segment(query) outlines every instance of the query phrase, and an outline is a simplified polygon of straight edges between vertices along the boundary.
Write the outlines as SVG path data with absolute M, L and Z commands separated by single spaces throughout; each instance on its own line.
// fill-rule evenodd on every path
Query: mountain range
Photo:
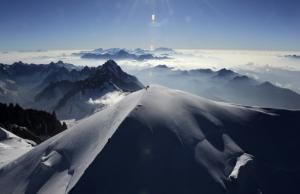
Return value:
M 299 59 L 300 59 L 300 55 L 292 54 L 294 55 L 285 55 L 286 58 Z
M 0 101 L 6 103 L 17 103 L 26 108 L 31 108 L 51 112 L 55 111 L 58 119 L 80 119 L 92 114 L 96 111 L 102 109 L 106 106 L 103 102 L 110 98 L 120 99 L 125 95 L 143 88 L 144 85 L 157 84 L 193 93 L 210 99 L 249 106 L 255 106 L 271 108 L 288 109 L 300 109 L 300 95 L 294 91 L 277 86 L 269 82 L 260 82 L 250 77 L 240 74 L 228 69 L 221 69 L 216 71 L 209 69 L 182 70 L 169 67 L 165 65 L 160 65 L 153 67 L 140 70 L 131 70 L 130 73 L 138 77 L 138 79 L 130 74 L 124 72 L 115 61 L 110 60 L 105 63 L 97 67 L 85 67 L 77 66 L 59 61 L 57 63 L 43 64 L 26 64 L 19 62 L 9 65 L 0 64 Z
M 94 69 L 86 67 L 80 70 L 78 70 L 76 66 L 70 64 L 66 64 L 60 61 L 56 63 L 44 64 L 26 64 L 22 62 L 17 62 L 10 65 L 0 64 L 0 102 L 18 102 L 23 105 L 32 104 L 33 100 L 33 96 L 37 95 L 38 93 L 52 82 L 56 82 L 64 80 L 73 81 L 77 81 L 85 79 L 91 75 Z
M 265 82 L 259 81 L 249 76 L 243 75 L 228 69 L 222 69 L 215 71 L 211 69 L 200 69 L 184 70 L 176 69 L 163 65 L 158 65 L 158 66 L 147 68 L 140 70 L 133 70 L 129 72 L 135 75 L 145 84 L 156 84 L 163 85 L 168 87 L 185 91 L 214 100 L 250 106 L 266 107 L 270 108 L 289 109 L 300 109 L 300 95 L 295 91 L 275 85 L 270 82 Z
M 104 64 L 96 68 L 86 67 L 79 68 L 62 62 L 52 63 L 44 65 L 25 64 L 21 62 L 15 63 L 11 65 L 0 65 L 0 101 L 10 103 L 17 103 L 26 108 L 32 108 L 41 110 L 45 110 L 49 112 L 56 111 L 57 117 L 61 119 L 79 119 L 91 114 L 97 109 L 103 107 L 103 104 L 88 104 L 89 99 L 98 99 L 110 92 L 118 91 L 122 93 L 126 93 L 138 90 L 144 86 L 134 77 L 124 72 L 114 61 L 110 60 Z
M 75 53 L 73 54 L 79 56 L 84 59 L 96 59 L 111 60 L 109 59 L 118 60 L 135 60 L 139 61 L 150 60 L 158 60 L 167 59 L 169 58 L 169 54 L 174 54 L 175 52 L 174 50 L 167 48 L 157 48 L 153 50 L 152 51 L 138 48 L 133 50 L 116 48 L 106 49 L 99 48 L 91 51 L 82 51 L 84 52 Z

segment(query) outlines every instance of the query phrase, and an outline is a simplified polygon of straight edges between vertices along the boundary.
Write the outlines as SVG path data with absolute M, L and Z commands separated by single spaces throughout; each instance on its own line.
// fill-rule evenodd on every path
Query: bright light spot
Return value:
M 156 15 L 154 14 L 153 13 L 151 17 L 152 23 L 155 23 L 156 19 Z

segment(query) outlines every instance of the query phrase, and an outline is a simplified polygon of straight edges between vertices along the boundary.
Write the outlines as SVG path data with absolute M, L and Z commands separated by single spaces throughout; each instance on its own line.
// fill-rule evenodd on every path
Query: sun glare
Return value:
M 153 13 L 151 17 L 152 23 L 155 23 L 156 19 L 156 15 L 154 14 Z

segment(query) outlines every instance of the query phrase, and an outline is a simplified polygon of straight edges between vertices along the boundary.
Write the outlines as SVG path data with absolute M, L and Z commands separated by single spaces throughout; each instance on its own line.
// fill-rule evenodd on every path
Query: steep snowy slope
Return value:
M 298 166 L 300 161 L 298 154 L 300 131 L 300 112 L 246 107 L 211 101 L 186 93 L 157 86 L 152 87 L 132 93 L 116 104 L 83 120 L 72 128 L 44 142 L 23 156 L 0 169 L 0 187 L 2 193 L 78 193 L 143 194 L 189 194 L 254 193 L 299 193 L 300 170 Z
M 0 127 L 0 168 L 4 165 L 17 158 L 27 152 L 33 148 L 32 146 L 36 144 L 35 143 L 28 140 L 25 140 L 19 137 Z

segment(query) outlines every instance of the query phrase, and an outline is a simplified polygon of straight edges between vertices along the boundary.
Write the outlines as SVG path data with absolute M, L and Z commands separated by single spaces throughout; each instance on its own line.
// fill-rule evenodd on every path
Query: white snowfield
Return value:
M 32 142 L 28 141 L 30 140 L 25 140 L 19 137 L 0 127 L 0 168 L 4 165 L 15 159 L 19 157 L 33 148 L 32 146 L 36 143 Z
M 97 191 L 98 188 L 112 189 L 107 184 L 99 182 L 95 184 L 96 179 L 89 175 L 95 173 L 102 176 L 103 180 L 109 181 L 107 177 L 116 176 L 113 182 L 118 183 L 118 172 L 113 169 L 113 164 L 119 161 L 127 161 L 126 152 L 128 157 L 133 156 L 135 152 L 127 149 L 126 145 L 138 141 L 142 141 L 137 149 L 143 150 L 143 158 L 153 156 L 149 164 L 140 158 L 141 163 L 150 165 L 152 171 L 156 171 L 153 165 L 158 164 L 164 165 L 162 161 L 166 154 L 168 161 L 164 169 L 175 164 L 175 171 L 179 173 L 184 172 L 184 176 L 162 174 L 158 171 L 159 177 L 165 178 L 166 185 L 173 180 L 184 180 L 183 189 L 190 189 L 185 193 L 194 193 L 203 190 L 203 193 L 220 193 L 231 188 L 229 179 L 233 177 L 237 180 L 240 175 L 239 169 L 250 160 L 255 160 L 255 156 L 245 155 L 244 146 L 250 151 L 259 153 L 271 147 L 267 146 L 258 150 L 255 146 L 263 142 L 268 143 L 268 137 L 263 137 L 263 132 L 255 137 L 251 137 L 254 133 L 248 131 L 249 123 L 256 122 L 252 125 L 257 127 L 256 117 L 267 119 L 280 116 L 270 110 L 246 107 L 212 101 L 180 91 L 168 89 L 160 86 L 149 86 L 151 87 L 133 93 L 125 97 L 119 102 L 81 121 L 70 129 L 59 134 L 37 146 L 33 149 L 0 169 L 0 194 L 30 194 L 39 193 L 48 194 L 83 193 L 82 188 L 87 189 L 86 193 L 106 193 Z M 111 153 L 102 150 L 117 147 L 117 151 L 108 164 L 105 171 L 95 172 L 101 164 L 101 157 L 109 158 Z M 138 167 L 138 165 L 122 162 L 117 165 L 122 169 L 128 168 L 145 170 L 145 167 Z M 144 179 L 146 175 L 132 175 L 137 181 Z M 176 193 L 177 184 L 173 184 L 175 188 L 169 187 L 171 193 Z M 120 133 L 124 132 L 128 137 L 120 140 Z M 143 188 L 155 191 L 156 185 Z M 202 182 L 206 183 L 205 177 L 211 185 L 203 187 Z M 195 182 L 185 177 L 195 177 Z M 248 139 L 251 144 L 247 147 L 248 143 L 242 143 Z M 126 190 L 120 186 L 120 189 L 124 189 L 124 193 L 131 193 Z M 135 136 L 135 130 L 142 132 Z M 143 142 L 143 138 L 148 142 L 147 146 Z M 166 138 L 167 143 L 159 140 Z M 198 170 L 204 174 L 198 176 Z M 160 157 L 155 159 L 158 152 Z M 156 188 L 164 189 L 161 185 Z M 187 183 L 190 187 L 184 187 Z M 182 171 L 178 168 L 187 169 Z M 276 149 L 276 145 L 271 145 Z

